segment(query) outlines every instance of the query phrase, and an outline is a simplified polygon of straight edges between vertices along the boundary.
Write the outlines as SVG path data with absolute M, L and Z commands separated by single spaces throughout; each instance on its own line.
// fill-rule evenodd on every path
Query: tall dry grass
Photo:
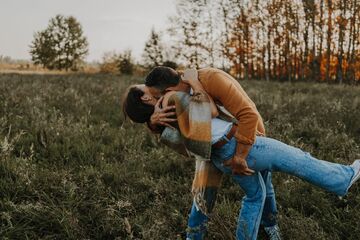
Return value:
M 2 74 L 0 80 L 0 234 L 3 239 L 183 239 L 191 200 L 190 189 L 193 171 L 193 162 L 178 155 L 163 146 L 142 126 L 124 122 L 120 107 L 120 96 L 128 84 L 136 82 L 142 82 L 142 78 L 125 76 L 76 74 L 72 75 L 34 75 Z M 303 83 L 295 84 L 285 84 L 250 81 L 241 83 L 255 102 L 264 119 L 269 136 L 311 152 L 315 157 L 341 163 L 351 163 L 360 151 L 360 87 L 336 86 Z M 335 196 L 298 179 L 284 174 L 274 173 L 274 179 L 279 211 L 279 223 L 285 239 L 341 239 L 358 240 L 360 235 L 360 184 L 354 186 L 348 196 L 341 200 Z M 229 176 L 224 181 L 210 226 L 209 239 L 231 239 L 234 234 L 241 199 L 243 194 L 239 187 L 232 182 Z M 264 238 L 264 233 L 260 232 L 259 240 Z

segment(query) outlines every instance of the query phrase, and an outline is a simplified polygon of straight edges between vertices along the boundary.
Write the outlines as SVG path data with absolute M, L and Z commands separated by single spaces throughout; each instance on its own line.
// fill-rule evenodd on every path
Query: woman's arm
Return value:
M 212 118 L 216 118 L 219 114 L 218 110 L 214 101 L 213 100 L 206 92 L 199 81 L 189 81 L 192 83 L 189 83 L 194 92 L 202 92 L 202 93 L 207 95 L 209 99 L 210 103 L 211 110 L 211 114 Z
M 216 118 L 219 114 L 216 105 L 213 100 L 203 89 L 201 85 L 202 84 L 198 84 L 201 86 L 195 85 L 194 84 L 195 88 L 192 87 L 192 85 L 190 85 L 193 89 L 194 92 L 202 92 L 202 93 L 207 95 L 209 99 L 210 103 L 211 112 L 211 116 L 212 118 Z M 175 91 L 168 91 L 164 96 L 162 102 L 162 107 L 164 108 L 168 107 L 168 101 L 171 96 L 177 92 Z
M 207 95 L 210 101 L 211 112 L 212 118 L 216 118 L 219 114 L 217 107 L 211 96 L 209 96 L 203 87 L 201 83 L 198 79 L 198 77 L 197 70 L 193 69 L 189 69 L 185 70 L 181 80 L 190 85 L 194 92 L 200 92 Z
M 168 91 L 168 93 L 167 91 L 163 97 L 162 103 L 160 104 L 162 104 L 162 108 L 164 108 L 168 107 L 168 103 L 169 99 L 172 95 L 176 93 L 176 91 Z

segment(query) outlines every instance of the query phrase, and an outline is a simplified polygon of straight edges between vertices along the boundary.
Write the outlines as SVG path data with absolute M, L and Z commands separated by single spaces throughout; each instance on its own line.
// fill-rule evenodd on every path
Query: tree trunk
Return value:
M 268 33 L 267 46 L 267 53 L 268 57 L 267 61 L 266 78 L 267 81 L 269 81 L 271 77 L 272 79 L 271 68 L 271 55 L 272 57 L 271 50 L 271 31 L 272 30 L 268 29 Z
M 340 12 L 341 12 L 339 20 L 339 38 L 338 45 L 339 50 L 337 58 L 338 58 L 337 73 L 337 80 L 341 85 L 343 82 L 343 42 L 345 26 L 346 6 L 346 0 L 341 0 L 340 3 Z
M 322 30 L 324 26 L 323 25 L 324 21 L 323 20 L 323 16 L 324 0 L 321 0 L 320 3 L 320 8 L 319 31 L 320 34 L 319 47 L 318 65 L 317 70 L 319 74 L 319 78 L 321 75 L 321 65 L 323 57 L 322 54 L 323 54 L 322 49 L 323 51 L 323 32 Z
M 327 82 L 330 82 L 330 64 L 331 50 L 331 46 L 332 28 L 332 0 L 327 0 L 328 8 L 328 16 L 327 27 L 328 25 L 327 34 L 327 42 L 326 61 L 326 74 L 325 72 Z
M 304 53 L 302 63 L 303 68 L 302 69 L 303 71 L 301 75 L 301 79 L 304 80 L 306 76 L 305 75 L 305 70 L 307 67 L 308 50 L 308 38 L 309 40 L 308 33 L 308 27 L 307 23 L 306 23 L 304 35 L 304 44 L 305 42 Z
M 353 36 L 351 37 L 352 41 L 352 44 L 350 58 L 349 62 L 350 74 L 349 78 L 355 82 L 356 74 L 357 69 L 355 69 L 356 55 L 355 56 L 356 52 L 357 46 L 359 40 L 359 36 L 358 38 L 360 31 L 359 32 L 360 26 L 360 24 L 356 24 L 356 23 L 360 17 L 358 15 L 360 11 L 360 7 L 358 3 L 358 0 L 354 0 L 353 5 L 354 3 L 353 10 L 353 15 L 352 13 L 353 19 L 353 24 L 354 22 L 352 34 L 351 33 L 349 34 Z
M 316 34 L 315 19 L 316 9 L 313 9 L 312 14 L 312 59 L 311 76 L 312 80 L 316 80 L 318 74 L 316 74 L 316 41 L 315 43 Z M 314 3 L 313 7 L 316 8 L 316 6 Z

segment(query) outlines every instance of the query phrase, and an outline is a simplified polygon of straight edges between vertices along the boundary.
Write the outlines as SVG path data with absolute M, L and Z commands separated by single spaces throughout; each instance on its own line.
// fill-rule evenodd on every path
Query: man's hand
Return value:
M 181 77 L 182 81 L 191 85 L 192 82 L 194 82 L 198 81 L 198 73 L 196 69 L 185 69 L 183 75 Z
M 194 92 L 206 92 L 200 82 L 198 78 L 198 71 L 195 69 L 186 69 L 181 77 L 182 81 L 187 84 L 189 84 L 191 88 L 192 88 Z
M 150 125 L 155 126 L 153 125 L 158 125 L 170 127 L 170 128 L 174 129 L 174 127 L 170 125 L 171 122 L 175 122 L 178 120 L 175 118 L 170 118 L 168 117 L 175 116 L 176 116 L 176 112 L 174 111 L 175 107 L 176 106 L 168 106 L 164 108 L 161 108 L 160 106 L 163 99 L 163 97 L 161 97 L 158 101 L 154 107 L 154 111 L 150 118 Z
M 232 173 L 235 175 L 244 175 L 249 176 L 253 174 L 254 172 L 255 171 L 249 168 L 248 167 L 246 160 L 241 158 L 236 155 L 234 155 L 234 157 L 224 163 L 224 166 L 230 166 L 232 169 Z

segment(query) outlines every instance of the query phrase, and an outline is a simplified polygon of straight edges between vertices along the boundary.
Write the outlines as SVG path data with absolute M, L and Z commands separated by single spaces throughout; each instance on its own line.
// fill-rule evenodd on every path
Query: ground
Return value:
M 183 239 L 191 200 L 190 192 L 194 163 L 163 146 L 144 126 L 125 121 L 121 109 L 121 95 L 129 84 L 143 81 L 140 77 L 127 76 L 79 74 L 67 75 L 33 75 L 1 74 L 0 82 L 0 236 L 8 239 Z M 311 83 L 286 83 L 255 81 L 240 82 L 254 101 L 265 122 L 268 136 L 301 148 L 318 158 L 334 162 L 349 164 L 360 155 L 360 87 L 330 85 Z M 279 207 L 279 224 L 285 239 L 360 239 L 360 182 L 353 187 L 347 197 L 342 199 L 298 179 L 284 174 L 274 173 L 274 183 Z M 231 177 L 225 177 L 209 229 L 209 239 L 233 239 L 240 204 L 243 194 L 240 188 L 232 182 Z M 265 235 L 261 231 L 260 240 Z

